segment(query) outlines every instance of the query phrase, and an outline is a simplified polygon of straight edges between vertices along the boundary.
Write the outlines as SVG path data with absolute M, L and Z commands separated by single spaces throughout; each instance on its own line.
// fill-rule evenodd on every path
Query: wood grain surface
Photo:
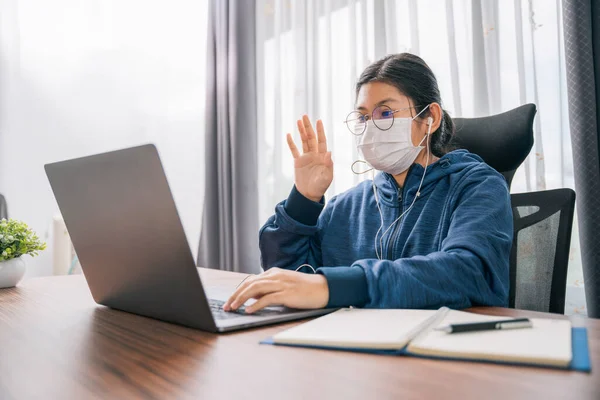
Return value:
M 299 322 L 220 335 L 211 334 L 106 308 L 95 304 L 83 276 L 32 278 L 11 289 L 0 289 L 0 399 L 48 399 L 127 398 L 184 399 L 415 399 L 451 398 L 503 399 L 600 399 L 600 320 L 581 318 L 573 323 L 587 326 L 593 367 L 592 374 L 538 368 L 505 366 L 466 362 L 455 362 L 259 345 L 259 341 Z M 243 275 L 201 269 L 204 284 L 227 287 L 237 283 Z M 556 318 L 562 316 L 496 308 L 472 308 L 473 312 L 507 316 L 542 316 Z

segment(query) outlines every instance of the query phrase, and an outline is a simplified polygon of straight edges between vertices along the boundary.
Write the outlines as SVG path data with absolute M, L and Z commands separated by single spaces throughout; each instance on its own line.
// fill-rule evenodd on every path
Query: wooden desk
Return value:
M 525 367 L 512 367 L 465 362 L 453 362 L 258 345 L 260 340 L 296 323 L 221 335 L 210 334 L 105 308 L 94 304 L 83 276 L 32 278 L 16 288 L 0 290 L 0 399 L 77 399 L 92 398 L 245 399 L 250 398 L 271 399 L 431 399 L 435 398 L 562 399 L 600 399 L 600 320 L 586 320 L 594 371 L 590 374 Z M 202 270 L 204 280 L 221 286 L 231 279 L 239 282 L 239 277 L 216 271 Z M 541 314 L 496 308 L 478 308 L 471 311 L 514 316 Z

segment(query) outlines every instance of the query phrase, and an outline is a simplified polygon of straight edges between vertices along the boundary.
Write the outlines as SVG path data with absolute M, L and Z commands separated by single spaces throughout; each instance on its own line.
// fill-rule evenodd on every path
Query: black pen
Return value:
M 533 327 L 531 321 L 527 318 L 521 318 L 519 319 L 479 322 L 475 323 L 452 324 L 434 329 L 438 331 L 443 331 L 447 333 L 454 333 L 478 331 L 489 330 L 518 329 Z

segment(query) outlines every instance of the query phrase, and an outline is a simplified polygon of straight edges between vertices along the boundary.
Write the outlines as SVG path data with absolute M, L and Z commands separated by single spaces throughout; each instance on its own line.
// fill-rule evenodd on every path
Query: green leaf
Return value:
M 24 222 L 12 219 L 2 219 L 0 222 L 0 261 L 6 261 L 20 256 L 26 254 L 33 256 L 37 256 L 41 250 L 45 250 L 47 246 L 45 242 L 42 242 L 39 238 Z

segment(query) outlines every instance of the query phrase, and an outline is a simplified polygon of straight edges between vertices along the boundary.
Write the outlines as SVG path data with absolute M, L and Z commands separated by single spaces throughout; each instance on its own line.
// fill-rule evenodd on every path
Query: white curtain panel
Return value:
M 112 0 L 92 1 L 70 0 L 0 0 L 0 192 L 6 197 L 11 217 L 26 221 L 48 244 L 49 249 L 28 260 L 27 277 L 53 274 L 53 219 L 59 211 L 44 171 L 45 163 L 153 142 L 157 145 L 192 251 L 197 252 L 200 230 L 204 184 L 204 121 L 207 15 L 207 1 L 183 0 L 168 2 L 161 0 Z
M 326 196 L 330 197 L 354 186 L 359 180 L 371 177 L 354 175 L 349 166 L 358 158 L 353 136 L 348 132 L 343 122 L 355 103 L 354 83 L 367 65 L 389 53 L 409 52 L 422 56 L 437 76 L 445 108 L 455 117 L 474 117 L 500 113 L 526 103 L 534 103 L 539 107 L 534 127 L 535 145 L 530 156 L 516 174 L 511 191 L 520 192 L 574 186 L 571 146 L 568 120 L 561 6 L 561 0 L 257 0 L 257 28 L 260 213 L 261 222 L 272 214 L 275 204 L 286 198 L 293 184 L 293 164 L 285 140 L 285 133 L 291 132 L 300 139 L 294 128 L 296 119 L 306 112 L 313 120 L 323 120 L 335 164 L 334 180 Z M 585 313 L 578 233 L 574 227 L 567 301 L 567 313 Z

